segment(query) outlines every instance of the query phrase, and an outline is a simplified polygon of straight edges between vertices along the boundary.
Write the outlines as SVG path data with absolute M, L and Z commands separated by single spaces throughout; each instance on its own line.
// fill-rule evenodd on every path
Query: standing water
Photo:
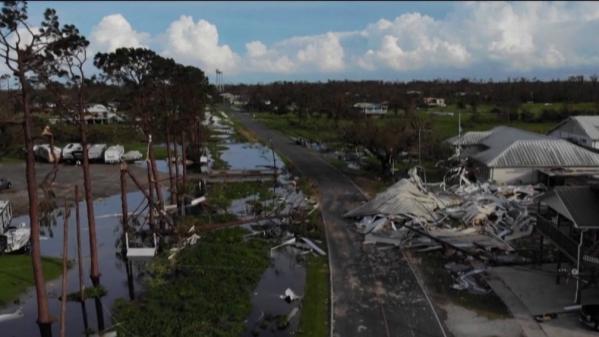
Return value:
M 98 258 L 101 275 L 101 285 L 107 290 L 107 294 L 98 301 L 91 299 L 87 300 L 83 308 L 80 302 L 72 301 L 67 302 L 66 331 L 67 336 L 82 336 L 89 332 L 104 328 L 110 328 L 113 324 L 110 310 L 115 300 L 119 298 L 129 299 L 138 295 L 142 289 L 143 263 L 132 263 L 132 278 L 128 281 L 127 264 L 117 255 L 121 231 L 121 207 L 120 194 L 103 199 L 98 199 L 94 202 L 96 219 Z M 0 323 L 1 336 L 10 337 L 39 337 L 39 330 L 36 323 L 37 315 L 37 307 L 34 288 L 21 297 L 20 302 L 2 309 L 2 313 L 12 312 L 21 307 L 24 317 Z M 63 240 L 62 230 L 63 216 L 60 214 L 55 217 L 55 228 L 44 228 L 42 235 L 46 235 L 41 242 L 42 256 L 61 257 Z M 73 262 L 68 272 L 68 294 L 79 290 L 76 243 L 76 231 L 75 212 L 73 207 L 70 211 L 68 240 L 69 244 L 69 259 Z M 91 287 L 91 281 L 89 277 L 90 260 L 89 241 L 85 202 L 79 204 L 81 215 L 81 237 L 84 272 L 84 280 L 86 287 Z M 60 310 L 61 277 L 46 283 L 51 314 L 56 320 L 53 326 L 53 334 L 57 336 L 59 328 L 58 321 Z M 127 193 L 130 212 L 144 200 L 141 192 Z M 28 222 L 28 215 L 13 219 L 14 223 Z

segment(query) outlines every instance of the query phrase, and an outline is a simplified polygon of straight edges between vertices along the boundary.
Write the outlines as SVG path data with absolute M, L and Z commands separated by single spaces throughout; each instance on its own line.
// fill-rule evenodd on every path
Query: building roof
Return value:
M 460 145 L 464 145 L 466 146 L 471 145 L 475 145 L 479 144 L 482 139 L 488 136 L 493 131 L 488 130 L 486 131 L 469 131 L 463 134 L 460 142 L 460 137 L 457 135 L 446 140 L 450 144 L 455 146 Z
M 577 123 L 590 139 L 595 140 L 599 140 L 599 116 L 585 115 L 581 115 L 579 116 L 572 116 L 565 120 L 559 123 L 556 127 L 549 131 L 550 133 L 555 130 L 558 129 L 571 120 Z
M 540 200 L 554 210 L 571 221 L 578 229 L 599 229 L 599 202 L 599 191 L 592 187 L 588 186 L 558 186 L 551 191 L 545 194 Z
M 547 138 L 545 139 L 517 140 L 504 146 L 499 146 L 494 148 L 490 148 L 473 156 L 474 159 L 485 164 L 490 167 L 502 168 L 519 167 L 595 167 L 599 166 L 599 154 L 590 151 L 562 139 Z

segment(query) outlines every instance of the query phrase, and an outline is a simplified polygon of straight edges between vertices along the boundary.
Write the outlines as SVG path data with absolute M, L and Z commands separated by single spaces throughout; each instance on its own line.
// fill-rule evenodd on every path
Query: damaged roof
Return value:
M 474 159 L 485 164 L 489 167 L 500 168 L 525 167 L 595 167 L 599 166 L 599 154 L 590 151 L 562 139 L 544 138 L 546 139 L 518 140 L 501 147 L 493 147 L 488 149 L 473 156 Z
M 599 191 L 595 188 L 588 186 L 558 186 L 551 191 L 545 194 L 540 200 L 558 213 L 571 221 L 578 229 L 599 229 L 599 202 Z

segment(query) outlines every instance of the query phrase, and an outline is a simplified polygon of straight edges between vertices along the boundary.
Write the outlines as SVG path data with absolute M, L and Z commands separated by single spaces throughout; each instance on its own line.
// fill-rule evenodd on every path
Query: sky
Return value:
M 43 1 L 29 3 L 30 18 L 33 25 L 38 25 L 47 6 L 56 9 L 62 23 L 75 24 L 90 41 L 92 53 L 112 51 L 120 47 L 147 47 L 180 63 L 194 65 L 203 69 L 212 81 L 216 69 L 223 71 L 225 83 L 263 83 L 280 80 L 325 81 L 331 79 L 369 80 L 456 79 L 466 78 L 503 80 L 520 77 L 547 79 L 562 78 L 576 74 L 590 75 L 595 73 L 599 62 L 599 3 L 587 2 L 572 3 L 558 2 L 266 2 L 99 2 Z

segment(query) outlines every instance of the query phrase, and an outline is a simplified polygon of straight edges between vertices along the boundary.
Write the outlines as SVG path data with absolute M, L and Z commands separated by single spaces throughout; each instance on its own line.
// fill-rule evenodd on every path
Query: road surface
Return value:
M 353 230 L 352 223 L 341 216 L 366 200 L 352 181 L 328 163 L 316 152 L 294 144 L 288 137 L 277 131 L 271 130 L 253 119 L 246 113 L 234 113 L 233 116 L 265 142 L 271 140 L 275 151 L 287 157 L 303 175 L 312 179 L 317 183 L 320 193 L 321 211 L 323 215 L 330 255 L 329 257 L 332 273 L 333 307 L 333 337 L 367 336 L 380 337 L 403 336 L 442 337 L 446 335 L 439 319 L 409 266 L 398 249 L 380 250 L 371 245 L 367 246 L 362 245 L 363 237 Z

